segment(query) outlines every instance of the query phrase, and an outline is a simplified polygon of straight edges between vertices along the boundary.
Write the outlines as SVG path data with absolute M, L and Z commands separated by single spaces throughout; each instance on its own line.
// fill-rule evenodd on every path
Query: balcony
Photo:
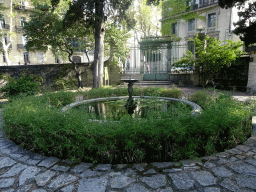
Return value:
M 16 10 L 25 11 L 33 11 L 34 9 L 34 8 L 22 5 L 17 4 L 13 4 L 13 8 Z
M 21 49 L 25 49 L 24 45 L 22 44 L 17 44 L 17 48 L 18 50 Z
M 17 32 L 23 32 L 23 27 L 21 26 L 15 26 L 16 33 Z
M 1 43 L 0 45 L 0 49 L 3 49 L 3 45 Z M 8 47 L 11 49 L 12 48 L 12 44 Z
M 2 24 L 2 29 L 4 29 L 9 30 L 10 28 L 11 27 L 7 24 Z

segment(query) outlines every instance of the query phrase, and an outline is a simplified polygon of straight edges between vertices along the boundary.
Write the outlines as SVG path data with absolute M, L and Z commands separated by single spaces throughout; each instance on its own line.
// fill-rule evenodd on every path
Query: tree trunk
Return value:
M 103 85 L 103 77 L 104 59 L 104 43 L 105 29 L 104 12 L 103 7 L 104 9 L 104 3 L 103 5 L 104 0 L 97 0 L 95 4 L 96 17 L 95 20 L 95 45 L 94 64 L 94 71 L 93 88 L 102 87 Z

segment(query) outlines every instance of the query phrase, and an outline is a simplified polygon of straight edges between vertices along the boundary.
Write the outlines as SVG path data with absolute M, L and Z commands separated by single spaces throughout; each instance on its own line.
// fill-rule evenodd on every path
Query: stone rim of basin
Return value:
M 198 105 L 197 104 L 190 101 L 183 99 L 179 99 L 166 97 L 162 97 L 144 96 L 133 96 L 133 98 L 150 99 L 152 98 L 157 99 L 162 99 L 168 101 L 184 102 L 192 107 L 192 111 L 191 114 L 197 116 L 201 114 L 202 108 Z M 88 99 L 80 101 L 75 102 L 70 104 L 66 106 L 61 109 L 61 112 L 64 112 L 74 107 L 85 103 L 89 103 L 103 101 L 111 101 L 123 99 L 127 99 L 130 97 L 128 96 L 120 96 L 116 97 L 108 97 L 100 98 Z

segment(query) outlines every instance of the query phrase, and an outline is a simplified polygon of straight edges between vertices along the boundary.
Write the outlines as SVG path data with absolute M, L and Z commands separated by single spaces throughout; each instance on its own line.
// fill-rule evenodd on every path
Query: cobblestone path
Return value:
M 93 165 L 89 163 L 83 163 L 76 165 L 66 159 L 64 161 L 54 157 L 46 157 L 36 154 L 34 154 L 20 148 L 11 141 L 4 138 L 2 132 L 0 132 L 0 191 L 11 192 L 50 192 L 54 191 L 59 192 L 112 192 L 116 191 L 123 192 L 174 192 L 178 191 L 201 192 L 239 191 L 246 192 L 256 191 L 256 136 L 252 137 L 244 144 L 213 156 L 204 157 L 197 161 L 186 160 L 178 162 L 162 162 L 135 164 L 124 165 L 126 164 L 115 165 L 105 164 Z

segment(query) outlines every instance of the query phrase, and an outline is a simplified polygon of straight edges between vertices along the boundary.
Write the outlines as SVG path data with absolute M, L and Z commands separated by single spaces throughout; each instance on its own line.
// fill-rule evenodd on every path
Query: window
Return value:
M 190 19 L 188 22 L 188 31 L 192 31 L 195 30 L 195 19 Z
M 38 63 L 43 63 L 44 61 L 44 54 L 42 53 L 38 53 Z
M 177 34 L 177 23 L 173 23 L 171 29 L 172 34 Z
M 192 41 L 188 41 L 188 51 L 191 51 L 194 55 L 195 53 L 195 49 L 194 42 Z
M 5 27 L 5 17 L 3 15 L 1 19 L 0 18 L 0 23 L 3 30 Z
M 60 63 L 58 57 L 55 57 L 55 63 Z
M 3 51 L 3 62 L 6 63 L 5 51 L 4 53 Z
M 21 9 L 25 9 L 25 5 L 24 1 L 20 1 L 19 4 L 20 2 L 20 7 L 19 8 Z
M 21 23 L 21 27 L 24 27 L 24 23 L 26 22 L 26 18 L 25 17 L 21 17 L 20 19 Z
M 8 43 L 8 41 L 7 34 L 4 34 L 5 45 L 9 44 Z
M 22 53 L 24 54 L 24 62 L 25 64 L 29 63 L 29 53 L 27 52 Z
M 208 27 L 215 27 L 216 25 L 216 13 L 211 13 L 213 14 L 208 14 Z
M 3 3 L 3 0 L 0 0 L 0 3 Z

